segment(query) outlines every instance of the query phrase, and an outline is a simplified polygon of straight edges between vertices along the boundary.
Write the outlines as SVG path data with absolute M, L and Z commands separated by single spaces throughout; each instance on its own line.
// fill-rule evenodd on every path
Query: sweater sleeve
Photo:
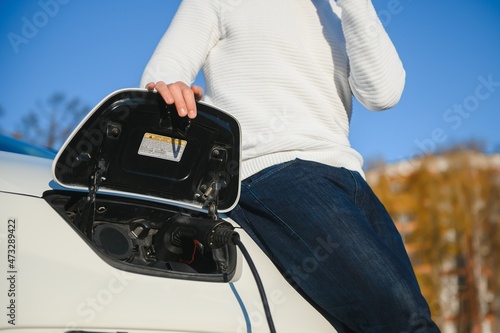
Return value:
M 353 94 L 360 103 L 368 109 L 376 111 L 391 108 L 397 104 L 402 94 L 405 82 L 405 71 L 395 48 L 378 17 L 372 4 L 371 0 L 337 0 L 337 4 L 341 9 L 342 28 L 346 39 L 346 47 L 350 65 L 349 83 Z
M 161 80 L 170 83 L 181 81 L 189 85 L 191 85 L 203 65 L 208 54 L 221 37 L 219 17 L 219 0 L 183 0 L 180 5 L 167 31 L 158 44 L 144 71 L 141 81 L 140 86 L 143 87 L 149 82 L 156 82 Z

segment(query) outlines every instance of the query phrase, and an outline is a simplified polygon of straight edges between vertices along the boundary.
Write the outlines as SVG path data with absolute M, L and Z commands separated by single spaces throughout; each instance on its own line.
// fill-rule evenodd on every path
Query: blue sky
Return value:
M 500 0 L 455 1 L 417 0 L 372 0 L 404 63 L 407 74 L 406 88 L 401 101 L 394 109 L 381 112 L 370 112 L 355 102 L 351 130 L 351 144 L 368 159 L 382 158 L 390 162 L 414 157 L 471 139 L 479 140 L 485 143 L 489 151 L 500 151 Z M 143 1 L 121 0 L 30 0 L 1 0 L 0 5 L 0 105 L 5 114 L 0 118 L 0 128 L 7 132 L 15 129 L 24 113 L 35 109 L 37 101 L 45 101 L 48 96 L 56 92 L 63 92 L 69 97 L 76 97 L 92 107 L 109 93 L 118 89 L 138 86 L 142 72 L 157 43 L 168 26 L 180 0 L 151 0 Z

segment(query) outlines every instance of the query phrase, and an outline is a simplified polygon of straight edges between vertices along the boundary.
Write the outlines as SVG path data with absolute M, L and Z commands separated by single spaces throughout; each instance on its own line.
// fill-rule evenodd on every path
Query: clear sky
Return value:
M 489 151 L 500 151 L 500 0 L 372 0 L 380 17 L 398 50 L 407 71 L 407 81 L 404 94 L 398 106 L 388 111 L 370 112 L 355 102 L 351 129 L 351 143 L 368 159 L 383 158 L 390 162 L 413 157 L 471 139 L 479 140 L 485 143 Z M 76 97 L 91 107 L 114 90 L 138 86 L 142 72 L 157 43 L 168 26 L 180 0 L 39 0 L 0 0 L 0 106 L 5 112 L 0 118 L 0 128 L 7 132 L 15 129 L 24 113 L 35 109 L 37 101 L 44 101 L 54 92 L 62 92 L 70 98 Z

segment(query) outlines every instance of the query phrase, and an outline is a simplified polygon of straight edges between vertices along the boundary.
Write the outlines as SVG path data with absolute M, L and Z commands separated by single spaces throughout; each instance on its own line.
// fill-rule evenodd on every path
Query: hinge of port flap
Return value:
M 99 147 L 99 152 L 92 170 L 89 176 L 88 194 L 80 210 L 81 212 L 75 223 L 81 231 L 90 236 L 92 232 L 92 225 L 94 220 L 95 208 L 95 203 L 97 192 L 103 181 L 106 180 L 105 176 L 108 166 L 106 161 L 102 156 L 112 149 L 114 145 L 121 133 L 121 126 L 115 123 L 109 122 L 106 127 L 106 135 L 103 141 Z M 90 162 L 92 158 L 88 153 L 87 156 L 79 156 Z
M 210 215 L 215 219 L 217 219 L 217 210 L 220 190 L 227 186 L 227 181 L 224 176 L 224 172 L 227 160 L 227 152 L 225 148 L 217 146 L 213 146 L 211 151 L 208 163 L 208 175 L 204 177 L 197 189 L 194 197 L 200 202 L 203 203 L 203 207 L 207 207 Z
M 98 159 L 90 175 L 89 184 L 89 193 L 87 199 L 92 204 L 95 200 L 97 192 L 102 182 L 106 180 L 104 176 L 108 166 L 106 160 L 101 156 L 109 156 L 111 151 L 115 145 L 122 131 L 121 125 L 113 122 L 108 122 L 106 125 L 106 135 L 104 139 L 99 148 Z
M 102 182 L 106 180 L 107 179 L 103 176 L 107 168 L 105 160 L 102 158 L 100 158 L 96 165 L 94 172 L 91 174 L 89 182 L 89 192 L 87 197 L 87 201 L 91 203 L 95 202 L 97 192 Z
M 78 211 L 79 213 L 75 219 L 74 223 L 78 228 L 83 233 L 90 237 L 92 236 L 92 226 L 94 221 L 95 209 L 95 205 L 96 195 L 99 188 L 101 184 L 105 179 L 104 174 L 107 168 L 105 160 L 101 157 L 96 163 L 93 169 L 89 178 L 88 192 L 87 197 L 82 200 L 79 206 Z

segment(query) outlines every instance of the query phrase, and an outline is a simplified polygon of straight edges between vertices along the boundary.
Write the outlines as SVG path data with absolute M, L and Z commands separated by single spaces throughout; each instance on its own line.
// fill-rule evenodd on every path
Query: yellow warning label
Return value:
M 149 133 L 145 133 L 141 142 L 138 153 L 140 155 L 163 159 L 177 162 L 181 160 L 182 156 L 187 145 L 187 141 L 183 140 L 155 134 Z

